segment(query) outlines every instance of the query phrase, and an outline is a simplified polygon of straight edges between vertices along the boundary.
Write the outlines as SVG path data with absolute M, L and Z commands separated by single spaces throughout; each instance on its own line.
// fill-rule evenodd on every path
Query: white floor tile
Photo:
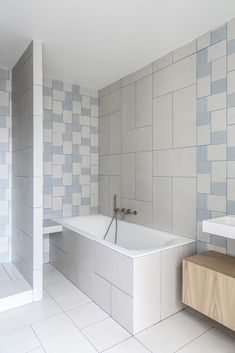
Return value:
M 43 272 L 45 273 L 51 271 L 56 270 L 54 266 L 53 267 L 50 263 L 46 263 L 44 264 L 43 265 Z
M 5 353 L 25 353 L 31 350 L 40 346 L 40 344 L 38 340 L 31 327 L 28 326 L 2 335 L 0 335 L 0 352 Z
M 65 314 L 61 314 L 51 318 L 41 321 L 32 325 L 33 328 L 40 341 L 47 353 L 96 353 L 96 351 L 93 347 L 85 338 L 79 330 L 69 319 Z
M 150 353 L 150 351 L 146 348 L 134 338 L 130 338 L 115 346 L 105 351 L 105 353 Z
M 44 272 L 43 275 L 43 284 L 44 286 L 50 283 L 54 283 L 59 281 L 67 279 L 58 271 L 56 270 L 49 270 L 51 271 Z
M 25 305 L 21 307 L 8 311 L 0 313 L 0 334 L 5 333 L 38 321 L 44 319 L 62 312 L 58 305 L 51 299 L 46 299 L 41 301 Z
M 206 353 L 234 353 L 235 351 L 235 340 L 232 338 L 226 335 L 214 328 L 210 330 L 189 344 L 183 348 L 178 351 L 180 353 L 197 353 L 201 352 Z
M 23 292 L 27 291 L 32 290 L 31 286 L 28 283 L 24 278 L 22 278 L 17 280 L 11 281 L 13 280 L 3 283 L 0 284 L 0 298 L 4 298 L 10 296 Z
M 69 281 L 67 280 L 63 280 L 65 281 L 60 281 L 58 282 L 45 285 L 45 287 L 48 292 L 63 309 L 63 310 L 67 311 L 75 308 L 87 303 L 91 301 L 87 296 Z
M 29 352 L 27 353 L 45 353 L 45 351 L 42 347 L 38 347 L 40 348 L 37 348 L 33 350 L 32 350 Z
M 4 263 L 2 264 L 5 269 L 10 277 L 12 279 L 10 280 L 15 280 L 22 279 L 23 277 L 23 276 L 17 268 L 12 262 L 7 262 L 9 263 Z
M 80 329 L 85 328 L 89 326 L 105 319 L 109 317 L 101 308 L 91 301 L 90 303 L 84 305 L 71 311 L 66 312 L 71 319 Z
M 136 335 L 137 339 L 143 343 L 148 349 L 154 353 L 170 353 L 174 352 L 179 349 L 208 330 L 210 327 L 206 322 L 193 316 L 186 311 L 182 311 L 167 319 Z
M 102 351 L 115 345 L 130 337 L 130 334 L 125 330 L 117 323 L 116 323 L 113 319 L 109 318 L 107 319 L 82 330 L 82 331 L 89 340 L 98 350 L 98 351 Z

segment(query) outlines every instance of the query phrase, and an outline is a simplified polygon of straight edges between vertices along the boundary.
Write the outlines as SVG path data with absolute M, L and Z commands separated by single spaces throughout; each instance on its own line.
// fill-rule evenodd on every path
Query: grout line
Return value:
M 209 331 L 213 329 L 213 327 L 210 327 L 210 328 L 195 338 L 193 339 L 189 342 L 184 345 L 175 351 L 174 352 L 174 353 L 178 352 L 185 347 L 189 346 L 191 343 L 195 341 L 201 337 L 205 334 L 209 332 Z
M 3 270 L 7 275 L 9 277 L 9 281 L 5 281 L 2 283 L 0 283 L 1 284 L 7 283 L 13 281 L 14 281 L 4 266 L 4 263 L 0 264 L 0 265 Z
M 42 348 L 46 353 L 46 350 L 45 350 L 43 345 L 37 334 L 32 325 L 31 323 L 30 326 L 34 333 L 39 342 L 41 347 L 39 348 Z M 29 353 L 31 352 L 30 350 Z
M 86 336 L 82 331 L 82 330 L 77 327 L 68 315 L 67 312 L 64 311 L 64 313 L 69 320 L 74 326 L 83 336 L 90 345 L 98 352 L 99 352 L 98 350 L 94 345 Z
M 142 342 L 135 336 L 134 337 L 137 341 L 138 342 L 146 349 L 151 353 L 155 353 L 152 351 Z

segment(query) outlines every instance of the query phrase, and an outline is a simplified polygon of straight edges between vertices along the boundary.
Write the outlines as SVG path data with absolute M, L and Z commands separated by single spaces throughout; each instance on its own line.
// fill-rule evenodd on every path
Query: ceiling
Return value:
M 77 83 L 83 86 L 93 88 L 100 88 L 132 72 L 214 28 L 235 17 L 235 0 L 229 0 L 6 0 L 0 0 L 0 67 L 12 68 L 32 38 L 42 40 L 44 44 L 44 73 L 46 77 Z

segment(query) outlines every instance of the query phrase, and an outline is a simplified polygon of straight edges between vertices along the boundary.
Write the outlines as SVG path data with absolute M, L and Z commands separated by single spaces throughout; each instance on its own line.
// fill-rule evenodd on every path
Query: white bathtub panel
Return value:
M 94 242 L 94 271 L 102 277 L 116 286 L 131 296 L 133 292 L 133 263 L 132 259 L 117 252 L 111 249 L 101 245 L 98 243 Z
M 178 247 L 167 250 L 161 252 L 161 314 L 161 320 L 162 320 L 172 315 L 178 311 L 183 309 L 182 298 L 182 268 L 183 250 L 183 246 L 178 246 Z
M 67 234 L 67 230 L 65 227 L 62 232 L 54 233 L 50 234 L 50 242 L 58 248 L 62 250 L 67 253 L 68 253 L 68 243 Z
M 69 243 L 68 247 L 69 263 L 69 279 L 79 287 L 83 291 L 89 296 L 91 297 L 92 293 L 92 286 L 93 264 L 93 248 L 92 250 L 93 243 L 90 239 L 72 231 L 68 230 L 67 233 Z
M 115 286 L 111 286 L 111 315 L 117 322 L 131 333 L 133 333 L 133 298 L 128 295 L 116 287 Z
M 104 311 L 110 315 L 111 311 L 111 284 L 98 275 L 94 273 L 92 282 L 93 290 L 92 298 L 95 303 L 101 307 Z
M 134 300 L 134 321 L 133 334 L 134 334 L 160 321 L 160 253 L 155 253 L 141 257 L 134 260 L 134 274 L 133 278 L 134 284 L 133 296 Z
M 65 276 L 68 277 L 68 269 L 69 259 L 67 254 L 61 250 L 56 247 L 50 242 L 50 250 L 49 255 L 50 263 L 59 271 Z

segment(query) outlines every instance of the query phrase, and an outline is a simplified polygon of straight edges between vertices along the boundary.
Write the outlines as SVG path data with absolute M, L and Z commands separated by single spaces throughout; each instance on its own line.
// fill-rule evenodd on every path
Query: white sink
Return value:
M 202 228 L 203 232 L 210 233 L 216 235 L 217 235 L 228 238 L 235 239 L 235 216 L 223 216 L 225 217 L 221 217 L 212 219 L 204 220 L 202 224 Z

